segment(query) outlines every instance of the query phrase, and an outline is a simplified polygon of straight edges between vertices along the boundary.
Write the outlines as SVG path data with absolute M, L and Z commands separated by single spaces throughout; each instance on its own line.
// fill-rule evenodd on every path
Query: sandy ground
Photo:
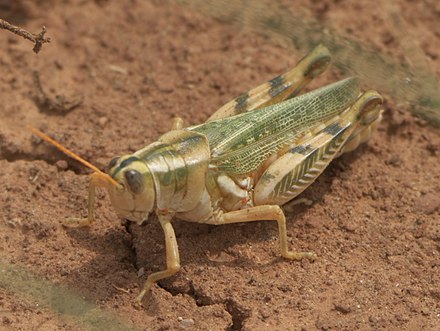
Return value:
M 64 229 L 60 222 L 68 216 L 86 216 L 88 170 L 39 140 L 26 129 L 26 123 L 39 127 L 102 169 L 115 156 L 134 152 L 170 129 L 172 117 L 179 115 L 191 125 L 202 122 L 222 104 L 293 66 L 306 53 L 256 33 L 246 32 L 184 6 L 156 1 L 44 1 L 38 6 L 29 1 L 0 1 L 0 16 L 37 33 L 46 24 L 51 41 L 37 56 L 31 52 L 32 44 L 5 31 L 0 31 L 0 183 L 0 252 L 2 272 L 0 295 L 0 330 L 178 330 L 440 330 L 440 131 L 411 116 L 407 106 L 387 94 L 384 121 L 368 144 L 334 162 L 302 196 L 314 201 L 312 206 L 286 207 L 291 248 L 317 252 L 317 262 L 292 262 L 279 257 L 276 225 L 268 222 L 216 227 L 175 221 L 182 262 L 181 272 L 155 286 L 140 310 L 131 305 L 147 275 L 164 267 L 163 233 L 155 221 L 137 227 L 123 222 L 113 212 L 105 192 L 98 193 L 97 222 L 89 229 Z M 405 56 L 377 7 L 348 1 L 301 1 L 285 2 L 286 6 L 386 53 L 399 61 Z M 439 76 L 440 7 L 434 2 L 397 1 L 433 72 Z M 42 86 L 49 97 L 83 102 L 69 111 L 58 111 L 38 102 L 32 71 L 38 70 Z M 333 82 L 341 75 L 332 69 L 310 87 Z M 44 295 L 54 292 L 50 303 Z M 109 317 L 119 320 L 108 325 Z M 34 279 L 19 276 L 31 273 Z

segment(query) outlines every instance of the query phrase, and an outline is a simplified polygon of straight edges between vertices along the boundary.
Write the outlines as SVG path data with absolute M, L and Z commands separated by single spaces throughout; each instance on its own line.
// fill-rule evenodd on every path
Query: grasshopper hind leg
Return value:
M 312 80 L 326 70 L 331 60 L 330 54 L 327 48 L 322 45 L 317 45 L 312 51 L 299 61 L 297 65 L 289 71 L 270 80 L 243 94 L 224 105 L 211 116 L 208 121 L 224 118 L 236 115 L 272 105 L 295 96 Z
M 282 205 L 295 198 L 310 185 L 315 181 L 317 177 L 321 174 L 334 158 L 356 147 L 367 138 L 368 134 L 380 119 L 382 98 L 376 91 L 369 91 L 361 95 L 350 109 L 332 119 L 313 135 L 297 144 L 293 144 L 288 150 L 271 164 L 267 168 L 257 182 L 254 191 L 254 205 Z
M 348 139 L 341 150 L 338 156 L 350 152 L 354 150 L 360 145 L 368 141 L 372 134 L 377 128 L 382 118 L 383 111 L 382 106 L 383 98 L 375 91 L 371 90 L 364 93 L 361 97 L 366 101 L 366 105 L 360 114 L 357 126 L 354 131 Z

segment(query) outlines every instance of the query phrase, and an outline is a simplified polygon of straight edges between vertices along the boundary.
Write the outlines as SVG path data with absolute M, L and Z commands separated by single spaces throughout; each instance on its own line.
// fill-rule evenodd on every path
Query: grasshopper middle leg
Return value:
M 286 258 L 296 260 L 300 260 L 304 258 L 312 260 L 316 260 L 316 254 L 312 252 L 293 252 L 288 249 L 288 245 L 285 215 L 282 210 L 278 205 L 260 205 L 262 206 L 257 206 L 246 209 L 229 212 L 219 216 L 219 219 L 211 224 L 227 224 L 268 220 L 277 221 L 278 225 L 280 244 L 281 255 Z

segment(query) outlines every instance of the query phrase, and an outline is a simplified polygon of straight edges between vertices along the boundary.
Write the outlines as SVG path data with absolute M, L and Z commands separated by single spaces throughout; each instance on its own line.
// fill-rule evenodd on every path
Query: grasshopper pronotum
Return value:
M 142 290 L 136 299 L 139 303 L 155 282 L 174 274 L 180 269 L 179 252 L 171 220 L 177 218 L 193 222 L 207 223 L 216 225 L 263 220 L 272 220 L 278 223 L 281 255 L 290 259 L 299 260 L 304 258 L 315 259 L 315 254 L 311 252 L 293 252 L 288 249 L 285 216 L 280 206 L 296 197 L 317 178 L 332 160 L 340 154 L 353 150 L 361 143 L 366 141 L 381 119 L 382 97 L 375 91 L 360 93 L 356 78 L 349 78 L 302 95 L 296 96 L 305 85 L 325 70 L 330 61 L 330 54 L 324 46 L 318 46 L 291 70 L 243 94 L 220 108 L 206 123 L 184 128 L 180 118 L 174 121 L 172 130 L 162 136 L 155 142 L 132 154 L 116 158 L 110 161 L 107 174 L 83 160 L 36 129 L 32 129 L 35 133 L 94 170 L 91 176 L 88 203 L 88 217 L 84 219 L 71 219 L 64 223 L 68 226 L 90 226 L 94 221 L 95 188 L 99 186 L 107 189 L 113 206 L 119 216 L 139 224 L 147 220 L 150 213 L 155 212 L 164 231 L 166 247 L 166 269 L 149 275 Z

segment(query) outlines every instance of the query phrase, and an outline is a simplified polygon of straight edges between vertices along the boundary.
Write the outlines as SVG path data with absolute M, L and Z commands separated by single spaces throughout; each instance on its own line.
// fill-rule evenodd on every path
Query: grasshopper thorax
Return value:
M 152 211 L 169 213 L 173 214 L 190 211 L 197 206 L 205 189 L 205 177 L 207 173 L 210 156 L 210 151 L 206 137 L 199 133 L 182 130 L 174 130 L 162 136 L 158 141 L 147 146 L 133 154 L 114 159 L 110 162 L 108 173 L 119 185 L 109 186 L 109 191 L 111 202 L 119 216 L 138 223 L 142 223 Z
M 147 219 L 149 214 L 153 211 L 155 203 L 155 188 L 153 178 L 151 173 L 145 162 L 133 155 L 127 155 L 122 157 L 114 159 L 110 162 L 108 172 L 111 177 L 118 182 L 119 186 L 112 185 L 108 187 L 111 202 L 118 216 L 140 224 Z

